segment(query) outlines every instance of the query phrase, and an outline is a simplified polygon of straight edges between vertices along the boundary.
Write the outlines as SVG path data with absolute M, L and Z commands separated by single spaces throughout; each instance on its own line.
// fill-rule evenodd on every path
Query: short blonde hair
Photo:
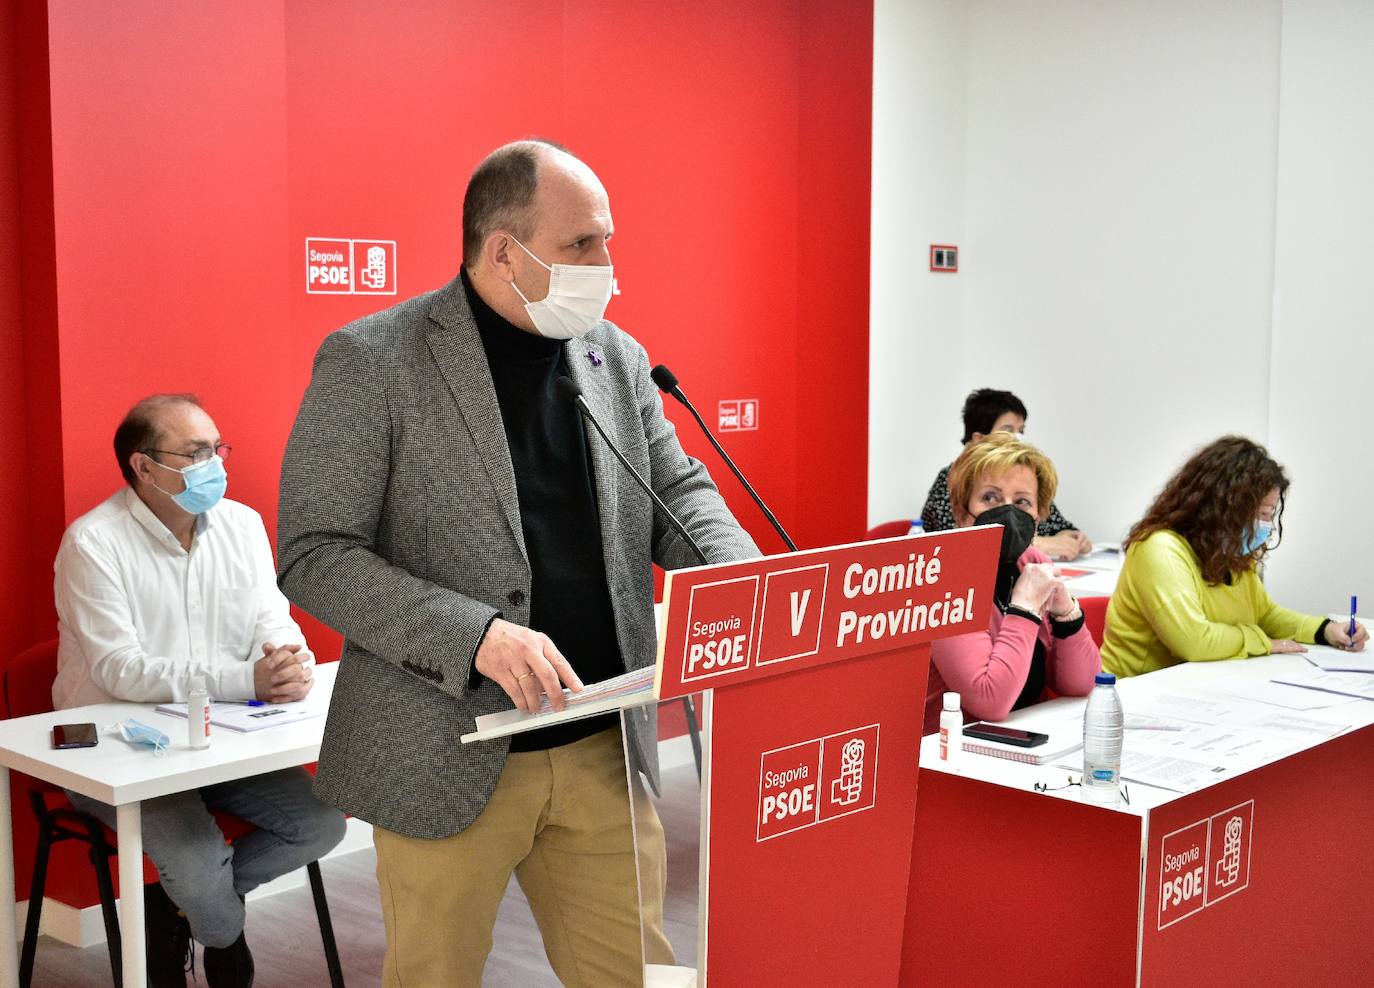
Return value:
M 969 443 L 950 468 L 948 482 L 951 510 L 965 515 L 971 493 L 981 478 L 1017 466 L 1030 467 L 1037 481 L 1038 518 L 1042 522 L 1047 519 L 1058 484 L 1057 473 L 1053 464 L 1043 452 L 1009 432 L 996 432 L 975 443 Z

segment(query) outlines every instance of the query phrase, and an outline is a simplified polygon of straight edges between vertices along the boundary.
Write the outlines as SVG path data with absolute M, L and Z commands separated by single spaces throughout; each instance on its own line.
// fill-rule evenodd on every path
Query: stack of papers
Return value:
M 566 708 L 555 713 L 545 696 L 538 712 L 526 713 L 513 709 L 475 717 L 475 731 L 460 738 L 463 743 L 500 737 L 627 708 L 647 705 L 654 702 L 654 683 L 656 668 L 652 666 L 631 671 L 616 677 L 586 686 L 576 694 L 566 689 L 562 690 Z
M 563 697 L 569 708 L 589 705 L 603 699 L 628 696 L 653 689 L 656 669 L 653 665 L 634 670 L 613 678 L 585 686 L 581 691 L 575 693 L 565 687 L 562 691 Z M 542 699 L 539 714 L 552 712 L 552 707 L 547 696 Z

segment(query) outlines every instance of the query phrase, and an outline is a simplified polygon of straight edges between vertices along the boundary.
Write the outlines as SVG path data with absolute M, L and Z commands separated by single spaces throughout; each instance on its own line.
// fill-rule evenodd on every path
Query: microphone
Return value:
M 702 565 L 708 565 L 709 561 L 699 545 L 676 516 L 653 490 L 610 438 L 589 407 L 579 386 L 567 375 L 555 379 L 554 387 L 559 396 L 575 405 L 585 419 L 591 423 L 611 451 L 636 482 L 648 495 L 667 521 L 686 542 Z
M 660 364 L 652 369 L 650 376 L 658 387 L 684 405 L 689 411 L 699 426 L 701 430 L 779 535 L 790 551 L 797 552 L 797 547 L 775 516 L 754 489 L 709 429 L 700 415 L 681 389 L 677 377 L 664 365 Z

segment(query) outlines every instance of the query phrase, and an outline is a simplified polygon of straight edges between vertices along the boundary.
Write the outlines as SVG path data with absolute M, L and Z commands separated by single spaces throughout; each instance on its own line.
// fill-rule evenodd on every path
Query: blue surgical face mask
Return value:
M 154 484 L 157 489 L 167 495 L 181 508 L 191 514 L 198 515 L 215 506 L 227 491 L 227 476 L 221 456 L 216 455 L 202 463 L 196 463 L 179 470 L 153 460 L 156 465 L 166 470 L 180 473 L 185 484 L 185 490 L 174 494 Z
M 152 726 L 132 718 L 116 724 L 110 729 L 110 733 L 116 733 L 126 741 L 132 744 L 151 746 L 157 755 L 164 754 L 170 745 L 170 739 L 168 735 Z
M 1251 529 L 1247 530 L 1243 543 L 1243 555 L 1249 555 L 1268 543 L 1273 531 L 1272 523 L 1264 520 L 1256 520 Z

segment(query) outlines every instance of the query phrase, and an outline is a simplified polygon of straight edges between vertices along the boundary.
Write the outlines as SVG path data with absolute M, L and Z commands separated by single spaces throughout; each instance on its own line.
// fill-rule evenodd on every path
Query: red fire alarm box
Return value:
M 952 273 L 958 271 L 958 247 L 953 245 L 930 245 L 930 271 L 935 272 L 943 272 Z

